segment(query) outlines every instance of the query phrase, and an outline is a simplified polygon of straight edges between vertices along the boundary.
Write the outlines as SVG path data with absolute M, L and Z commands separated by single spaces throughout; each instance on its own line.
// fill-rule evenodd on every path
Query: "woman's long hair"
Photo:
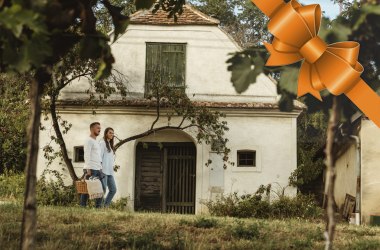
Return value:
M 106 128 L 104 132 L 104 136 L 103 138 L 105 142 L 108 152 L 111 152 L 112 149 L 113 153 L 115 151 L 114 148 L 114 136 L 108 143 L 107 135 L 110 130 L 114 131 L 113 128 L 109 127 L 107 128 Z

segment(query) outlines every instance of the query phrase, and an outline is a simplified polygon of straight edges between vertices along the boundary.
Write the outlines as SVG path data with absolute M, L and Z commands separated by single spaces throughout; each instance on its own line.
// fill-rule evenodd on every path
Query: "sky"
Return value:
M 320 4 L 321 8 L 323 12 L 323 15 L 329 17 L 330 19 L 334 19 L 339 13 L 339 6 L 338 4 L 334 4 L 331 0 L 300 0 L 298 1 L 304 5 L 315 4 Z

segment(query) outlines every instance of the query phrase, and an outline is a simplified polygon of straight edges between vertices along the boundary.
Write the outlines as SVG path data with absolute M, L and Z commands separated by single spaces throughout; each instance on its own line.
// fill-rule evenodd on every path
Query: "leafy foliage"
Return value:
M 235 54 L 226 62 L 232 64 L 228 66 L 228 70 L 232 72 L 231 79 L 236 91 L 239 93 L 246 91 L 251 83 L 255 83 L 257 78 L 259 74 L 263 72 L 265 62 L 263 58 L 263 50 L 254 50 L 248 49 L 242 52 Z M 252 65 L 256 65 L 253 68 Z
M 298 117 L 297 128 L 297 139 L 298 165 L 296 170 L 291 175 L 289 179 L 290 185 L 296 186 L 298 188 L 302 191 L 304 186 L 321 176 L 324 167 L 323 154 L 317 155 L 319 150 L 324 147 L 326 135 L 327 122 L 327 115 L 322 112 L 318 112 L 310 114 L 305 112 Z
M 0 174 L 6 170 L 23 171 L 26 159 L 26 123 L 29 117 L 28 92 L 28 75 L 12 75 L 0 74 L 0 152 Z
M 266 187 L 262 186 L 255 194 L 248 194 L 240 196 L 236 193 L 231 194 L 219 197 L 215 200 L 210 200 L 205 203 L 211 215 L 222 216 L 228 216 L 242 218 L 279 218 L 277 219 L 286 218 L 303 218 L 316 219 L 321 217 L 322 213 L 322 209 L 317 206 L 313 197 L 312 196 L 298 195 L 295 197 L 288 197 L 284 195 L 279 195 L 278 198 L 269 203 L 267 190 L 271 186 Z M 263 192 L 267 193 L 265 196 Z
M 43 205 L 59 205 L 63 206 L 74 205 L 77 200 L 77 195 L 74 186 L 66 186 L 63 181 L 62 176 L 59 172 L 47 169 L 43 173 L 37 184 L 37 196 L 38 204 Z M 23 198 L 25 191 L 25 174 L 11 171 L 7 171 L 0 175 L 0 198 L 14 199 L 19 202 L 21 202 Z
M 96 19 L 94 15 L 94 7 L 100 4 L 106 8 L 113 21 L 115 32 L 114 36 L 116 40 L 118 35 L 124 31 L 128 22 L 128 18 L 121 14 L 122 9 L 113 5 L 107 0 L 86 2 L 88 1 L 65 1 L 55 0 L 53 1 L 34 1 L 30 4 L 26 1 L 19 1 L 15 3 L 11 1 L 1 1 L 0 6 L 0 46 L 2 49 L 0 55 L 0 70 L 3 71 L 8 69 L 20 72 L 25 72 L 31 69 L 38 69 L 46 64 L 51 65 L 60 60 L 66 53 L 72 49 L 75 44 L 79 45 L 78 49 L 83 60 L 93 59 L 97 62 L 98 68 L 96 77 L 99 79 L 110 75 L 111 66 L 114 61 L 108 41 L 108 37 L 96 29 Z
M 45 169 L 37 183 L 37 200 L 38 204 L 43 205 L 55 205 L 66 206 L 73 205 L 77 203 L 77 198 L 76 200 L 77 195 L 76 191 L 73 185 L 68 186 L 64 185 L 63 178 L 62 174 L 55 170 Z
M 315 200 L 313 196 L 302 195 L 298 195 L 294 198 L 287 197 L 285 196 L 280 198 L 276 200 L 271 203 L 271 216 L 275 218 L 289 218 L 318 219 L 322 218 L 323 212 L 321 208 L 317 206 Z
M 1 174 L 0 175 L 0 198 L 5 198 L 10 199 L 21 200 L 24 194 L 25 188 L 25 175 L 21 173 L 15 172 L 11 170 L 6 170 Z
M 243 218 L 255 217 L 260 218 L 268 218 L 270 215 L 269 209 L 270 204 L 266 198 L 268 197 L 270 190 L 270 184 L 266 187 L 262 186 L 253 194 L 242 195 L 240 197 L 236 192 L 228 195 L 222 196 L 214 200 L 210 200 L 205 203 L 211 215 L 222 216 L 227 216 Z
M 98 29 L 102 31 L 104 33 L 108 33 L 112 31 L 113 27 L 113 21 L 112 17 L 108 14 L 108 12 L 107 8 L 103 5 L 96 5 L 94 13 L 97 20 L 97 25 Z M 125 16 L 129 16 L 132 14 L 136 11 L 136 7 L 133 0 L 110 0 L 110 3 L 115 6 L 120 6 L 124 7 L 119 12 Z M 130 22 L 125 22 L 124 25 L 129 23 Z M 124 28 L 123 24 L 120 28 Z

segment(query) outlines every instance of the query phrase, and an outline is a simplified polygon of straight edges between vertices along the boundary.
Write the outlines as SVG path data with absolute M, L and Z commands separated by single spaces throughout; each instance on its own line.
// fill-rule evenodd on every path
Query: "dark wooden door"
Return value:
M 162 189 L 163 171 L 162 167 L 163 167 L 162 161 L 163 159 L 162 150 L 156 145 L 149 145 L 146 149 L 142 144 L 138 144 L 136 151 L 136 159 L 135 198 L 135 209 L 138 210 L 157 211 L 161 211 L 162 207 Z
M 135 209 L 140 210 L 170 212 L 188 214 L 195 214 L 196 156 L 196 150 L 193 143 L 163 143 L 159 148 L 156 143 L 147 143 L 145 148 L 142 144 L 138 144 L 136 152 L 136 175 L 135 198 Z

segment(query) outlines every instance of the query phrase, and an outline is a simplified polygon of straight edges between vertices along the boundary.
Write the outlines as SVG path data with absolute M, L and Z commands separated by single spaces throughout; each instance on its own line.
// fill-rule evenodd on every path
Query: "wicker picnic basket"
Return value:
M 79 179 L 81 180 L 75 181 L 75 186 L 78 194 L 88 194 L 87 185 L 84 179 Z

